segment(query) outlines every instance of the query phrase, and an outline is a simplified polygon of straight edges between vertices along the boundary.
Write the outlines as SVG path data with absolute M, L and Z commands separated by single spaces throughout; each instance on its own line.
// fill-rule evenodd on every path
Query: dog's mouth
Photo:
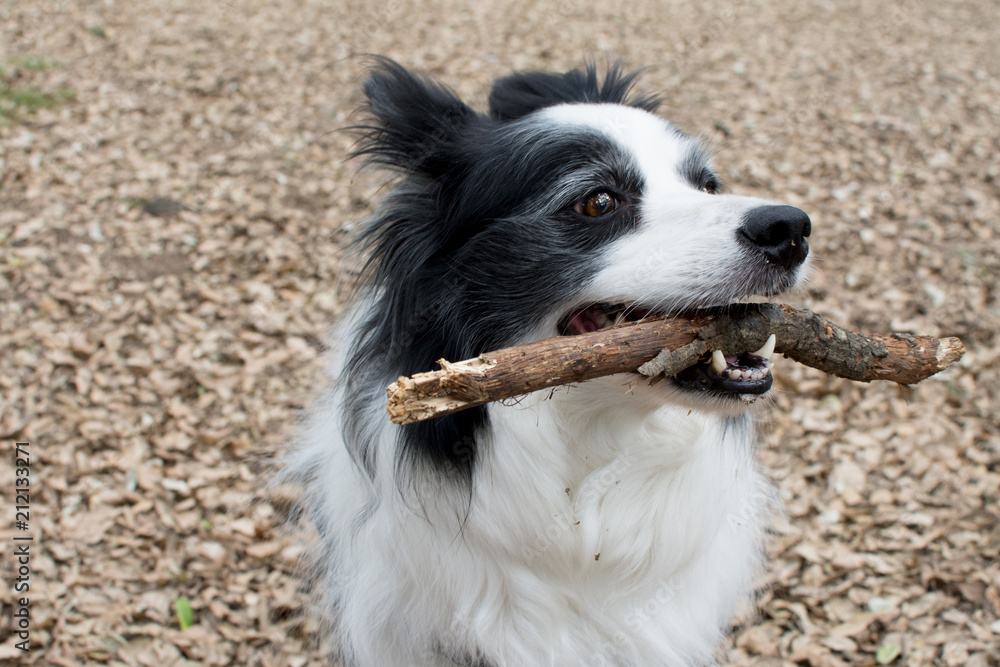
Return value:
M 773 383 L 771 355 L 773 355 L 776 339 L 772 333 L 762 348 L 754 352 L 747 352 L 726 355 L 720 350 L 714 351 L 704 359 L 675 375 L 673 380 L 679 387 L 694 391 L 707 391 L 738 396 L 757 396 L 769 391 Z
M 584 309 L 572 312 L 560 321 L 559 330 L 561 335 L 579 335 L 631 322 L 637 322 L 652 314 L 660 314 L 644 308 L 622 304 L 595 304 Z
M 753 352 L 726 353 L 718 349 L 706 355 L 696 363 L 671 378 L 677 387 L 690 391 L 707 392 L 721 396 L 744 397 L 744 400 L 750 400 L 769 391 L 773 383 L 771 358 L 775 347 L 775 336 L 771 335 L 760 349 Z M 637 322 L 651 315 L 665 314 L 651 309 L 621 304 L 596 304 L 581 310 L 573 311 L 560 322 L 559 329 L 562 335 L 579 335 L 631 322 Z

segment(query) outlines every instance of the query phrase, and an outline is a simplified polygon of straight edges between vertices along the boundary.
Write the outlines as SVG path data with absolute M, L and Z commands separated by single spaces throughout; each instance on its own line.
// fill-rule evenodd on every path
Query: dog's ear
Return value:
M 499 79 L 495 82 L 489 97 L 490 116 L 501 121 L 517 119 L 542 108 L 564 103 L 617 103 L 652 111 L 660 105 L 659 97 L 649 95 L 632 95 L 632 89 L 641 72 L 625 72 L 620 64 L 610 64 L 603 81 L 599 80 L 596 64 L 589 62 L 584 70 L 573 70 L 563 74 L 534 72 L 519 72 Z
M 372 123 L 354 128 L 360 131 L 361 140 L 354 154 L 367 157 L 370 161 L 403 171 L 438 178 L 453 162 L 455 145 L 464 127 L 476 120 L 478 115 L 440 82 L 416 75 L 390 59 L 379 57 L 363 87 L 367 100 L 367 107 Z

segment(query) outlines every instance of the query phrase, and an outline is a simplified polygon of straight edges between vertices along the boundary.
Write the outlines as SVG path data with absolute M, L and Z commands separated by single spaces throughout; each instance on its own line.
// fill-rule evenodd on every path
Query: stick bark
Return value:
M 715 349 L 735 352 L 759 349 L 772 332 L 776 337 L 776 352 L 824 372 L 858 381 L 886 380 L 911 385 L 947 368 L 965 353 L 960 338 L 938 338 L 898 334 L 867 336 L 847 330 L 810 311 L 779 304 L 748 304 L 685 315 L 654 317 L 581 335 L 556 337 L 521 346 L 501 349 L 459 362 L 439 361 L 442 369 L 400 378 L 387 388 L 387 409 L 392 421 L 403 425 L 551 387 L 634 370 L 649 376 L 675 375 Z

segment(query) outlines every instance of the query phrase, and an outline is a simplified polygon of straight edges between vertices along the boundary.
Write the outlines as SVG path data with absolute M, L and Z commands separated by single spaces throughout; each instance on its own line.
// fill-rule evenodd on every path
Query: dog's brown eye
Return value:
M 713 180 L 709 180 L 702 185 L 701 190 L 709 194 L 717 194 L 719 190 L 719 185 L 717 181 Z
M 612 212 L 617 209 L 619 202 L 610 192 L 602 191 L 593 194 L 579 201 L 575 204 L 574 209 L 577 213 L 590 217 L 600 217 Z

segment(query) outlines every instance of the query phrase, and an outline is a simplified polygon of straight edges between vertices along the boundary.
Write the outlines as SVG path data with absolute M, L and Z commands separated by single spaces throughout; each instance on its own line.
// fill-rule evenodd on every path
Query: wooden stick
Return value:
M 904 384 L 914 384 L 950 366 L 965 353 L 959 338 L 916 337 L 904 334 L 866 336 L 847 330 L 810 311 L 777 304 L 748 304 L 686 314 L 655 317 L 585 334 L 550 338 L 526 345 L 502 349 L 455 363 L 440 359 L 441 370 L 400 378 L 387 388 L 387 409 L 393 423 L 407 424 L 547 388 L 623 372 L 640 371 L 649 376 L 674 375 L 716 349 L 735 352 L 758 350 L 772 332 L 776 337 L 776 351 L 799 362 L 838 376 L 858 381 L 886 380 Z

